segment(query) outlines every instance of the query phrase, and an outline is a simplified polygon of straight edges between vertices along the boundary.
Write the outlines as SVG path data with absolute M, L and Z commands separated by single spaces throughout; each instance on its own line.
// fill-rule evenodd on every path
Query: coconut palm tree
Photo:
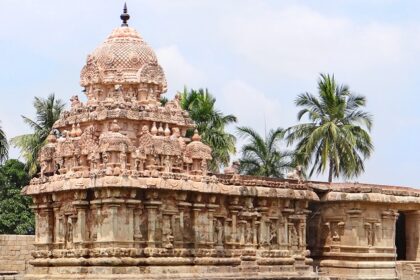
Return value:
M 27 167 L 30 174 L 32 176 L 37 173 L 38 166 L 37 161 L 38 154 L 45 143 L 47 137 L 52 130 L 53 125 L 58 119 L 61 113 L 64 109 L 65 105 L 60 99 L 56 99 L 54 94 L 50 94 L 46 99 L 35 96 L 33 104 L 36 111 L 36 120 L 33 120 L 27 117 L 22 116 L 24 122 L 31 127 L 34 133 L 17 136 L 11 139 L 11 143 L 16 147 L 21 148 L 21 154 L 26 161 Z
M 212 155 L 213 159 L 209 167 L 213 172 L 217 172 L 221 166 L 226 166 L 230 160 L 230 155 L 236 152 L 235 144 L 236 140 L 235 136 L 225 131 L 226 127 L 230 124 L 234 123 L 238 120 L 233 114 L 225 115 L 215 108 L 216 99 L 205 89 L 194 90 L 194 88 L 188 91 L 185 87 L 184 90 L 181 94 L 181 106 L 183 109 L 188 111 L 191 118 L 195 123 L 198 131 L 202 138 L 203 143 L 209 145 L 212 149 Z M 192 135 L 193 130 L 188 133 Z
M 240 172 L 247 175 L 261 176 L 279 178 L 283 178 L 287 171 L 293 167 L 293 154 L 288 151 L 282 151 L 279 146 L 284 139 L 284 130 L 280 128 L 270 130 L 267 136 L 263 137 L 250 127 L 238 127 L 238 133 L 240 137 L 246 139 L 248 142 L 241 147 L 242 158 L 240 160 Z
M 309 122 L 296 125 L 288 129 L 288 144 L 296 143 L 296 153 L 301 164 L 308 168 L 311 164 L 310 176 L 315 172 L 323 174 L 328 166 L 328 181 L 332 182 L 333 178 L 341 176 L 345 178 L 355 177 L 364 171 L 364 160 L 370 156 L 373 150 L 373 145 L 369 133 L 372 126 L 372 116 L 361 109 L 366 105 L 366 97 L 351 93 L 348 86 L 337 84 L 334 77 L 327 74 L 321 74 L 318 83 L 318 96 L 308 93 L 299 94 L 294 104 L 302 108 L 297 114 L 299 122 L 305 116 L 309 118 Z
M 9 148 L 7 139 L 5 133 L 0 125 L 0 164 L 2 164 L 6 159 L 7 161 L 8 155 L 8 148 Z

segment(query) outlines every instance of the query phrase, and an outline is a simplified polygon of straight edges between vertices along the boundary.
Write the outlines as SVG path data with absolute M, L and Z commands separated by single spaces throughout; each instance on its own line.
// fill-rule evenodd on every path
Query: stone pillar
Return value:
M 238 213 L 242 208 L 243 207 L 238 205 L 239 201 L 239 198 L 237 197 L 233 197 L 230 203 L 229 210 L 230 210 L 231 218 L 232 221 L 231 222 L 232 224 L 230 234 L 231 232 L 231 238 L 230 243 L 233 245 L 237 245 L 238 243 L 238 230 L 237 225 L 238 223 L 237 218 Z
M 260 223 L 257 221 L 257 217 L 255 216 L 253 216 L 252 221 L 252 228 L 253 242 L 253 246 L 256 248 L 258 245 L 258 228 Z
M 54 243 L 57 244 L 62 242 L 61 235 L 62 231 L 61 226 L 62 228 L 61 220 L 61 216 L 59 212 L 60 207 L 59 203 L 55 202 L 53 206 L 54 220 Z
M 30 206 L 35 212 L 35 230 L 36 234 L 35 239 L 35 245 L 50 245 L 53 241 L 54 216 L 53 213 L 54 213 L 50 203 L 46 202 L 45 204 L 40 204 L 36 206 Z
M 133 222 L 134 232 L 134 241 L 141 241 L 143 237 L 141 231 L 140 226 L 141 228 L 141 217 L 142 213 L 141 202 L 139 199 L 139 203 L 135 208 L 134 206 L 133 212 L 134 218 Z
M 89 204 L 89 201 L 79 200 L 72 203 L 75 208 L 76 208 L 77 212 L 77 220 L 75 228 L 74 227 L 73 243 L 81 243 L 87 240 L 86 235 L 87 231 L 86 224 L 86 211 Z
M 351 234 L 346 236 L 342 238 L 345 243 L 347 241 L 344 239 L 352 240 L 352 242 L 351 242 L 353 246 L 360 246 L 360 236 L 363 236 L 362 215 L 362 210 L 358 208 L 353 208 L 355 209 L 350 209 L 346 211 L 346 212 L 348 216 L 348 224 L 349 224 L 346 228 L 351 231 Z
M 102 221 L 101 213 L 102 201 L 99 199 L 95 200 L 90 201 L 91 209 L 94 219 L 95 219 L 92 224 L 92 230 L 91 228 L 92 234 L 92 238 L 91 236 L 92 241 L 101 241 L 102 239 L 102 224 L 101 219 Z
M 148 226 L 146 227 L 148 228 L 147 235 L 148 233 L 147 240 L 147 247 L 151 248 L 155 248 L 156 246 L 156 231 L 157 215 L 157 211 L 160 206 L 162 202 L 154 200 L 149 200 L 144 203 L 147 213 Z
M 267 215 L 268 207 L 265 206 L 265 203 L 260 207 L 258 209 L 261 214 L 260 223 L 260 233 L 259 231 L 260 246 L 268 246 L 269 244 L 268 236 L 269 230 L 269 228 L 267 228 Z
M 184 213 L 192 204 L 188 202 L 183 201 L 179 201 L 181 202 L 178 202 L 179 216 L 179 223 L 181 239 L 179 246 L 182 247 L 183 247 L 185 242 L 192 241 L 190 240 L 186 240 L 187 235 L 186 237 L 185 218 L 185 213 Z
M 126 234 L 124 234 L 125 238 L 124 237 L 125 241 L 131 242 L 135 240 L 136 230 L 139 230 L 139 226 L 140 220 L 139 222 L 140 217 L 138 217 L 136 222 L 135 211 L 135 209 L 139 206 L 141 202 L 140 200 L 132 199 L 128 199 L 126 200 L 127 210 L 127 214 L 126 212 L 128 223 L 126 227 Z
M 283 209 L 281 210 L 283 217 L 283 231 L 282 236 L 285 236 L 283 237 L 283 241 L 281 244 L 281 248 L 284 249 L 289 250 L 292 248 L 292 244 L 289 242 L 291 238 L 290 239 L 289 232 L 289 216 L 295 212 L 295 210 L 294 209 L 290 207 L 290 202 L 291 201 L 287 200 L 283 203 L 285 204 Z
M 102 200 L 103 205 L 102 214 L 103 220 L 101 237 L 102 241 L 117 241 L 120 237 L 118 231 L 118 208 L 124 203 L 124 199 L 112 198 L 107 198 Z M 104 215 L 104 212 L 107 212 L 107 216 Z
M 242 247 L 243 246 L 246 244 L 246 240 L 245 236 L 246 232 L 246 227 L 247 221 L 242 219 L 240 219 L 238 223 L 239 225 L 239 234 L 240 232 L 239 243 Z
M 218 209 L 219 205 L 215 204 L 209 204 L 207 205 L 208 215 L 208 241 L 211 246 L 217 241 L 214 240 L 214 213 L 217 207 Z
M 204 208 L 205 208 L 205 204 L 203 203 L 197 202 L 199 203 L 193 203 L 192 207 L 193 207 L 193 220 L 194 240 L 194 244 L 195 248 L 198 248 L 200 244 L 207 242 L 205 241 L 207 240 L 202 240 L 201 236 L 201 232 L 202 228 L 200 218 L 201 220 L 201 213 Z

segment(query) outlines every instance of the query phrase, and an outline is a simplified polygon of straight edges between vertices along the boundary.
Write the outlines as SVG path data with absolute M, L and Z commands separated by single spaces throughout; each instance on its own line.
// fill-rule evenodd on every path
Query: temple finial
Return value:
M 124 4 L 123 13 L 120 15 L 120 19 L 123 21 L 121 25 L 123 27 L 128 27 L 127 21 L 130 19 L 130 15 L 127 12 L 127 6 L 125 2 Z

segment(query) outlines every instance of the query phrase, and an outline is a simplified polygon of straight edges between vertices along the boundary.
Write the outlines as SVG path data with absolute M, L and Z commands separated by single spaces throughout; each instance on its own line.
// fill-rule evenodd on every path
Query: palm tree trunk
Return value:
M 333 169 L 332 162 L 330 159 L 329 164 L 329 171 L 328 182 L 331 183 L 332 183 L 333 177 Z

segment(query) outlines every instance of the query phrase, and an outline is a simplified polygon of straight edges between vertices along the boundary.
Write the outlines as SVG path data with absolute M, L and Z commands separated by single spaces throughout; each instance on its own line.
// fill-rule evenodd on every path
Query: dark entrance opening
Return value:
M 396 224 L 395 244 L 396 246 L 397 260 L 406 260 L 406 229 L 405 224 L 406 218 L 404 214 L 400 212 Z

